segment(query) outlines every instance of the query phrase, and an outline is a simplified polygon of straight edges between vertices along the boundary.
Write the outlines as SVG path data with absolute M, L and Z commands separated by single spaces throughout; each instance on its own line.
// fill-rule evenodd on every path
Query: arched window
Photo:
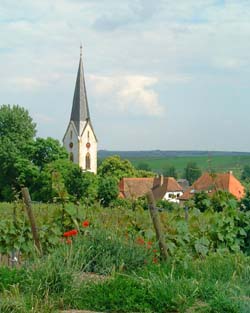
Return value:
M 70 132 L 70 139 L 72 139 L 73 135 L 72 129 Z
M 89 151 L 86 155 L 85 159 L 86 165 L 86 170 L 90 170 L 91 168 L 91 161 L 90 154 Z
M 70 152 L 70 161 L 74 162 L 74 156 L 72 152 Z

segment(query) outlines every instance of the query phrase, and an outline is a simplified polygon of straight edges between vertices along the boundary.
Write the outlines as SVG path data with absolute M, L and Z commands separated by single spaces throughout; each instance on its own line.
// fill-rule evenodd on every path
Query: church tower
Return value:
M 73 162 L 77 164 L 85 171 L 89 171 L 95 173 L 97 172 L 97 139 L 91 122 L 88 104 L 85 82 L 82 58 L 82 45 L 80 48 L 80 58 L 79 65 L 76 82 L 71 113 L 70 121 L 63 139 L 63 144 L 69 154 L 69 159 Z

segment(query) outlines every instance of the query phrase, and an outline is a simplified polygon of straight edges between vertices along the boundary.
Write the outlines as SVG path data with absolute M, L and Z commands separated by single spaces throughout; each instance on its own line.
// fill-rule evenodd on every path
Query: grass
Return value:
M 246 313 L 250 311 L 250 259 L 242 254 L 211 254 L 205 258 L 191 259 L 187 262 L 177 261 L 174 257 L 164 264 L 154 264 L 148 250 L 137 244 L 118 238 L 107 232 L 97 231 L 91 234 L 86 233 L 75 240 L 72 245 L 63 244 L 48 256 L 38 260 L 22 269 L 1 268 L 0 273 L 1 290 L 0 295 L 0 313 L 15 312 L 19 313 L 30 312 L 56 312 L 63 309 L 94 310 L 100 312 L 192 312 L 210 312 Z M 104 274 L 108 279 L 87 280 L 83 274 L 84 271 L 94 271 L 100 274 Z
M 240 177 L 243 167 L 250 164 L 250 156 L 211 156 L 206 156 L 182 157 L 176 157 L 154 158 L 131 158 L 129 159 L 135 167 L 142 163 L 147 163 L 152 170 L 156 172 L 163 172 L 165 167 L 168 165 L 173 165 L 177 170 L 179 177 L 181 177 L 188 162 L 196 162 L 203 172 L 212 169 L 217 172 L 224 172 L 232 170 L 237 177 Z

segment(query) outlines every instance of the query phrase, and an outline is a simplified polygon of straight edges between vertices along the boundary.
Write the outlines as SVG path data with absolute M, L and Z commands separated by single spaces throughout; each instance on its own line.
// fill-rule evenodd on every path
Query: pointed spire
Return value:
M 85 83 L 83 66 L 82 61 L 82 44 L 80 47 L 80 58 L 77 76 L 75 87 L 73 102 L 70 120 L 74 122 L 77 131 L 80 136 L 81 134 L 83 129 L 85 125 L 85 122 L 90 120 L 90 117 L 88 105 L 86 88 Z

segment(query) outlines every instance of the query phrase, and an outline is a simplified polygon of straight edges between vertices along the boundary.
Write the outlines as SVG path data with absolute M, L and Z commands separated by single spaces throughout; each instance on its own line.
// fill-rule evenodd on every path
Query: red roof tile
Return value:
M 217 191 L 219 190 L 228 191 L 238 199 L 240 199 L 245 196 L 244 195 L 245 191 L 243 186 L 240 182 L 240 181 L 235 178 L 231 172 L 227 173 L 223 173 L 211 174 L 206 172 L 196 181 L 194 182 L 192 186 L 188 188 L 180 198 L 180 200 L 187 200 L 191 198 L 195 192 L 206 191 L 210 194 L 212 194 Z
M 146 195 L 147 192 L 153 189 L 156 200 L 162 199 L 167 192 L 182 191 L 183 189 L 177 182 L 174 178 L 170 177 L 160 178 L 159 176 L 154 178 L 123 178 L 119 183 L 120 198 L 129 198 L 136 199 L 142 196 Z M 155 188 L 160 187 L 161 188 Z

